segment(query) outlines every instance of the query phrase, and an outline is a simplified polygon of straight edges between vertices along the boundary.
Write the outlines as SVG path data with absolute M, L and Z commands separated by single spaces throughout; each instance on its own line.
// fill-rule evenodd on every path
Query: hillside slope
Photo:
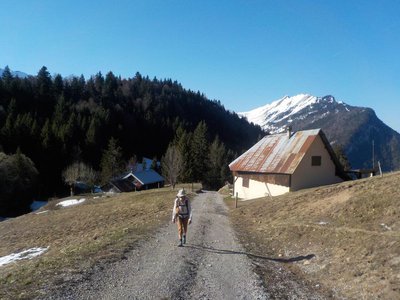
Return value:
M 333 298 L 360 299 L 400 299 L 400 197 L 398 193 L 398 187 L 400 183 L 400 172 L 378 177 L 349 182 L 291 193 L 270 199 L 264 198 L 239 203 L 239 208 L 232 211 L 232 217 L 240 238 L 246 247 L 246 250 L 255 254 L 285 258 L 314 255 L 310 261 L 287 264 L 288 268 L 295 274 L 303 277 L 322 290 L 328 290 Z M 278 279 L 261 265 L 259 269 L 267 283 Z
M 67 207 L 63 207 L 56 204 L 69 200 L 61 199 L 51 201 L 37 212 L 0 222 L 0 235 L 2 239 L 0 246 L 0 259 L 11 254 L 34 248 L 42 248 L 47 249 L 44 254 L 35 259 L 30 260 L 25 259 L 12 264 L 0 265 L 0 299 L 33 299 L 45 295 L 47 290 L 55 286 L 57 289 L 66 284 L 74 284 L 76 279 L 83 280 L 92 270 L 94 266 L 105 267 L 109 262 L 124 259 L 125 255 L 140 241 L 149 237 L 161 226 L 170 221 L 172 202 L 177 192 L 168 188 L 161 189 L 119 194 L 113 196 L 95 197 L 88 195 L 79 204 Z M 185 188 L 190 192 L 190 186 Z

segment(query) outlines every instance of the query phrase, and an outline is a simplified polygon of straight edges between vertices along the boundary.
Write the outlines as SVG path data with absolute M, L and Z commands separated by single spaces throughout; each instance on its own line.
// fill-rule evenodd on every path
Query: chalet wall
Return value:
M 335 165 L 330 156 L 324 145 L 320 136 L 318 136 L 314 141 L 298 166 L 292 176 L 291 191 L 295 191 L 301 189 L 337 183 L 344 181 L 335 175 Z M 312 166 L 311 162 L 312 160 L 312 156 L 321 156 L 321 166 Z
M 247 177 L 248 179 L 248 187 L 243 186 L 243 179 L 245 178 L 239 175 L 235 178 L 234 190 L 235 196 L 238 192 L 238 197 L 245 200 L 257 198 L 264 197 L 268 196 L 268 189 L 271 193 L 271 196 L 275 196 L 283 194 L 289 191 L 289 187 L 270 183 L 267 183 Z M 269 185 L 267 190 L 266 184 Z

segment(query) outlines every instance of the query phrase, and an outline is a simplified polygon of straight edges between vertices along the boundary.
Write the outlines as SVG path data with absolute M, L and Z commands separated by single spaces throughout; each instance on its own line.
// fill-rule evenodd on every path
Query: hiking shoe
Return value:
M 183 245 L 181 241 L 178 245 L 178 247 L 183 247 Z
M 183 239 L 183 244 L 186 244 L 186 236 L 184 234 Z

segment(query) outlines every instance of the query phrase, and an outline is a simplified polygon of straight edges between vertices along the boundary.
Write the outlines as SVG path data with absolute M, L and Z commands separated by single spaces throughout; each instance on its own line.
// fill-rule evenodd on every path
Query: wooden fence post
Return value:
M 272 199 L 272 196 L 267 183 L 265 183 L 265 185 L 267 189 L 269 198 Z
M 238 192 L 236 192 L 235 199 L 235 208 L 237 208 L 238 198 Z

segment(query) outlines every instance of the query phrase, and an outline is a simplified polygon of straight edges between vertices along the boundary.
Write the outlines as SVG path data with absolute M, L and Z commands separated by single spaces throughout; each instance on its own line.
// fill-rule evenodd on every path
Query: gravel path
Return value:
M 78 285 L 62 292 L 62 295 L 54 296 L 46 299 L 268 299 L 267 293 L 263 287 L 261 280 L 253 271 L 253 266 L 236 239 L 227 216 L 227 209 L 219 193 L 207 192 L 198 195 L 192 203 L 193 211 L 193 221 L 188 230 L 187 243 L 183 248 L 177 247 L 178 242 L 176 225 L 172 223 L 161 229 L 155 237 L 145 242 L 130 253 L 126 259 L 113 264 L 108 268 L 94 273 L 90 280 L 85 281 Z

